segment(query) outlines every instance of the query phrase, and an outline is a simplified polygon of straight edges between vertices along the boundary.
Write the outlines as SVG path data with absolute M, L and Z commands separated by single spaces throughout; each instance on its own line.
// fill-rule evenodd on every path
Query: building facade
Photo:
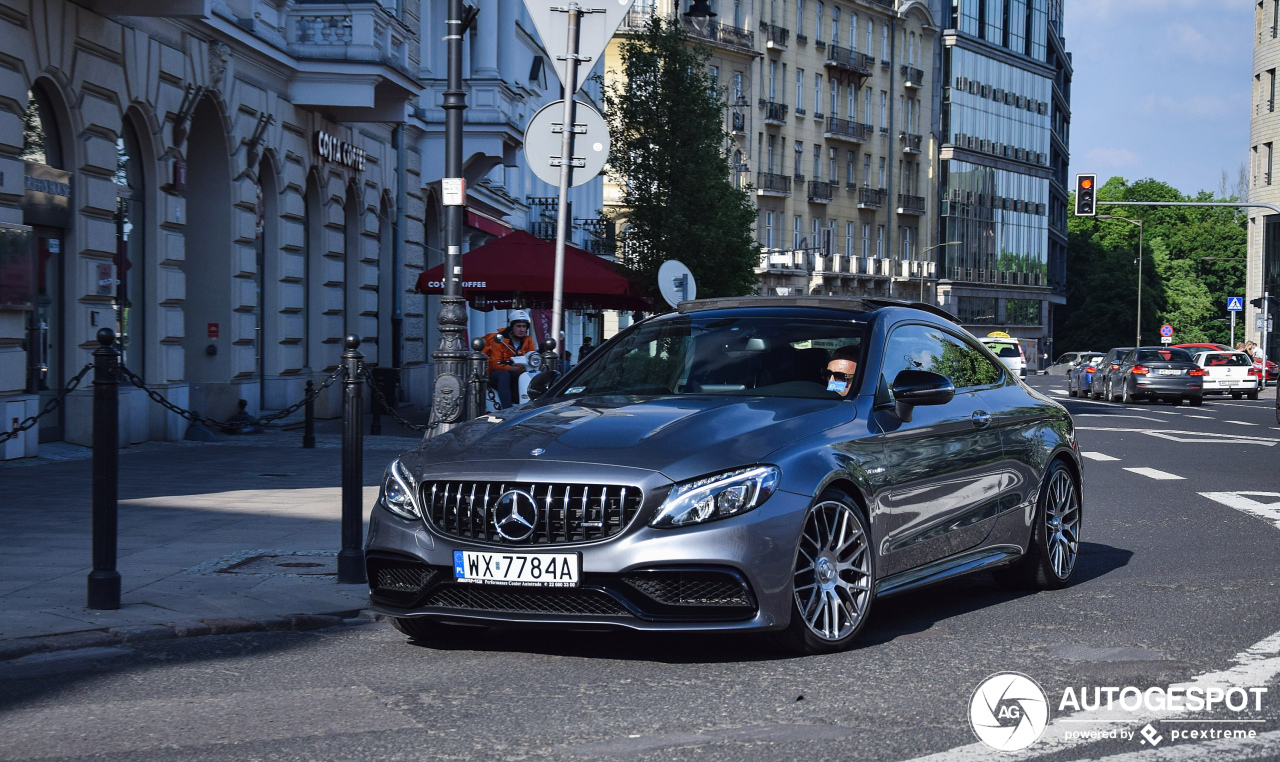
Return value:
M 1276 0 L 1258 0 L 1256 7 L 1253 77 L 1254 106 L 1251 117 L 1250 186 L 1248 194 L 1249 201 L 1280 205 L 1280 179 L 1274 175 L 1276 149 L 1280 147 L 1280 116 L 1276 107 L 1276 77 L 1280 62 L 1280 3 Z M 1280 358 L 1280 341 L 1274 331 L 1261 331 L 1262 310 L 1248 303 L 1266 293 L 1280 297 L 1280 215 L 1269 214 L 1259 209 L 1250 209 L 1248 219 L 1246 297 L 1243 315 L 1243 326 L 1238 326 L 1237 338 L 1252 340 L 1265 347 L 1267 359 Z M 1273 317 L 1272 326 L 1278 321 Z
M 260 0 L 179 0 L 162 4 L 121 0 L 14 2 L 0 0 L 0 124 L 0 223 L 6 223 L 5 286 L 0 302 L 0 406 L 6 422 L 24 419 L 64 391 L 90 359 L 100 327 L 118 332 L 125 365 L 150 388 L 180 406 L 223 421 L 245 404 L 249 413 L 282 408 L 302 398 L 307 380 L 319 383 L 337 367 L 344 333 L 359 334 L 369 363 L 402 366 L 421 376 L 421 354 L 401 318 L 414 312 L 413 277 L 422 253 L 404 222 L 422 186 L 410 136 L 409 107 L 420 92 L 417 0 L 332 5 Z M 3 458 L 35 455 L 41 441 L 90 442 L 91 390 L 86 382 L 36 428 L 3 445 Z M 181 439 L 187 424 L 128 383 L 121 385 L 121 440 Z M 317 401 L 319 415 L 338 414 L 338 389 L 334 387 Z
M 934 0 L 934 7 L 946 27 L 940 39 L 937 131 L 941 141 L 938 169 L 940 196 L 938 267 L 938 301 L 977 334 L 1001 330 L 1021 339 L 1028 355 L 1054 354 L 1050 345 L 1054 307 L 1065 303 L 1071 63 L 1062 35 L 1062 1 L 1055 0 Z

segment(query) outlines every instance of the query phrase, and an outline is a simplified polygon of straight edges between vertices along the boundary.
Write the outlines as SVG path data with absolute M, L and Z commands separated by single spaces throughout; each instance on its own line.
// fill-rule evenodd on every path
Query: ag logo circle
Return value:
M 1036 681 L 1020 673 L 1002 672 L 989 677 L 980 684 L 974 692 L 969 705 L 969 717 L 972 729 L 979 740 L 997 751 L 1016 751 L 1027 747 L 1040 738 L 1049 720 L 1049 707 L 1047 695 Z
M 531 495 L 521 490 L 508 490 L 499 497 L 492 514 L 492 519 L 495 530 L 504 539 L 514 542 L 521 542 L 527 540 L 533 534 L 538 518 L 537 504 Z

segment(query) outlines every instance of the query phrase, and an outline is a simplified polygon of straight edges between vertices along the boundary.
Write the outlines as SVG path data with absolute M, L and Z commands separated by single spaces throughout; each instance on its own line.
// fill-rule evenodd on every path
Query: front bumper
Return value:
M 726 630 L 771 630 L 785 627 L 790 619 L 794 555 L 804 515 L 812 498 L 778 491 L 761 507 L 740 516 L 680 529 L 651 529 L 646 523 L 652 510 L 644 510 L 623 533 L 606 540 L 575 544 L 505 545 L 484 544 L 445 535 L 424 522 L 402 520 L 379 506 L 374 509 L 366 545 L 366 562 L 373 610 L 394 617 L 419 617 L 467 623 L 537 625 L 589 629 L 610 628 L 655 631 Z M 490 551 L 505 548 L 529 552 L 580 552 L 582 579 L 579 588 L 538 588 L 454 582 L 453 575 L 454 550 Z

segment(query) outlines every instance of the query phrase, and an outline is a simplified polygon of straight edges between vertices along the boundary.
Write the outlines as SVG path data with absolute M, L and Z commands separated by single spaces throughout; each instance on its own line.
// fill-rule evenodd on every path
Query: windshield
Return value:
M 794 397 L 841 399 L 839 394 L 828 391 L 822 375 L 837 348 L 858 358 L 854 389 L 860 381 L 865 325 L 854 321 L 751 317 L 701 317 L 694 315 L 653 321 L 636 326 L 602 351 L 596 351 L 567 377 L 558 391 L 560 396 L 616 394 L 633 395 L 716 395 Z
M 1137 362 L 1191 362 L 1192 359 L 1189 353 L 1182 349 L 1172 348 L 1167 349 L 1153 350 L 1139 350 L 1137 358 Z
M 1252 367 L 1253 363 L 1243 353 L 1210 353 L 1202 356 L 1200 364 L 1206 367 Z

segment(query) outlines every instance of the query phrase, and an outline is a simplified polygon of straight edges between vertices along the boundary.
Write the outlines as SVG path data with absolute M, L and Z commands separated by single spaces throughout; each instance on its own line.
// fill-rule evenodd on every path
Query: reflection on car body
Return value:
M 745 297 L 683 303 L 675 313 L 652 317 L 621 332 L 528 404 L 465 423 L 400 456 L 389 469 L 371 521 L 366 556 L 373 605 L 410 635 L 427 641 L 458 633 L 460 624 L 774 632 L 787 647 L 809 654 L 848 647 L 865 623 L 876 598 L 981 569 L 993 569 L 1008 583 L 1057 588 L 1071 581 L 1079 548 L 1081 469 L 1071 418 L 1061 406 L 1020 383 L 991 353 L 938 309 L 834 297 Z M 554 553 L 580 564 L 554 581 L 575 580 L 571 587 L 495 585 L 493 577 L 461 578 L 452 564 L 455 552 L 496 554 L 504 551 L 524 557 Z M 828 389 L 834 378 L 824 371 L 836 352 L 859 358 L 848 398 Z M 512 510 L 532 511 L 529 534 L 514 542 L 495 531 Z

